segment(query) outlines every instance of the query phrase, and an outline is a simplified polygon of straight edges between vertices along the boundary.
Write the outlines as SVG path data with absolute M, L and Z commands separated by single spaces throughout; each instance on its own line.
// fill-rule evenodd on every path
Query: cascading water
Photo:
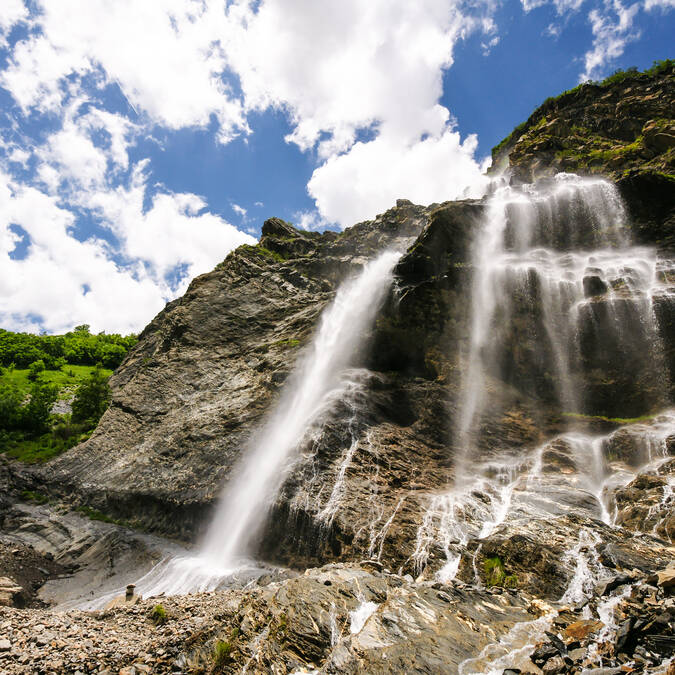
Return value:
M 526 519 L 578 509 L 611 525 L 614 518 L 608 493 L 633 477 L 639 468 L 654 460 L 651 450 L 631 465 L 607 461 L 612 439 L 572 429 L 531 450 L 501 442 L 489 425 L 525 400 L 537 403 L 533 407 L 573 426 L 585 414 L 630 418 L 668 406 L 670 385 L 654 308 L 654 298 L 669 297 L 668 261 L 658 260 L 655 250 L 631 245 L 628 223 L 617 188 L 605 181 L 562 174 L 534 185 L 497 188 L 488 200 L 484 224 L 474 242 L 471 322 L 455 434 L 455 478 L 450 490 L 432 496 L 419 529 L 412 560 L 419 571 L 423 570 L 434 547 L 443 552 L 447 562 L 436 572 L 438 580 L 447 581 L 457 572 L 467 541 L 485 538 L 507 519 Z M 648 446 L 661 447 L 663 438 L 675 432 L 675 417 L 667 412 L 660 421 L 634 431 Z M 558 461 L 555 480 L 548 479 L 552 457 Z M 600 382 L 597 373 L 611 373 Z
M 251 549 L 265 522 L 268 512 L 292 465 L 296 452 L 306 435 L 319 420 L 329 413 L 334 403 L 359 384 L 350 377 L 350 366 L 391 285 L 393 269 L 400 256 L 398 252 L 387 251 L 366 265 L 360 274 L 340 287 L 333 302 L 324 312 L 316 335 L 285 386 L 275 410 L 252 440 L 226 486 L 215 516 L 197 555 L 187 558 L 174 558 L 159 565 L 137 582 L 138 591 L 149 596 L 162 592 L 174 594 L 213 589 L 237 572 L 254 565 L 245 556 L 256 553 Z

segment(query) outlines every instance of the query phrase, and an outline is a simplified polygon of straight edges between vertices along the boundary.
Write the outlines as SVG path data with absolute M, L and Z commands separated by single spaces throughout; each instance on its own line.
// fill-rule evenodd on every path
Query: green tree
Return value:
M 35 382 L 31 388 L 29 402 L 21 408 L 20 413 L 21 422 L 20 425 L 25 431 L 35 436 L 43 434 L 49 431 L 49 423 L 52 407 L 57 398 L 58 390 L 56 386 L 40 382 Z
M 72 420 L 75 422 L 85 422 L 92 427 L 96 425 L 108 406 L 110 401 L 111 392 L 108 383 L 108 379 L 102 372 L 98 363 L 95 369 L 89 378 L 80 384 L 76 391 L 72 406 Z
M 0 430 L 13 430 L 19 423 L 22 398 L 16 386 L 9 384 L 0 384 Z
M 41 373 L 45 370 L 45 365 L 44 360 L 40 359 L 33 362 L 29 365 L 29 369 L 28 378 L 31 381 L 36 381 L 39 377 Z

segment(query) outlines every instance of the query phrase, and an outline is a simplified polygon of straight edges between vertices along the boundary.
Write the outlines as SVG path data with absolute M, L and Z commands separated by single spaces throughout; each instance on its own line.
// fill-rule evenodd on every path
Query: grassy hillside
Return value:
M 137 339 L 135 335 L 126 336 L 101 334 L 92 336 L 87 326 L 81 326 L 66 334 L 57 336 L 37 335 L 0 330 L 0 451 L 13 458 L 26 462 L 44 462 L 87 438 L 92 432 L 108 404 L 110 394 L 107 382 L 115 367 L 121 362 Z

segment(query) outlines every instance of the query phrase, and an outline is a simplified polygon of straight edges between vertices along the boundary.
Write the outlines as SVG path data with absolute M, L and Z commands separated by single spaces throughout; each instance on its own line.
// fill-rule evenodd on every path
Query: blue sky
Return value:
M 672 57 L 675 0 L 478 0 L 368 0 L 165 0 L 157 4 L 132 0 L 2 0 L 0 12 L 0 328 L 60 332 L 85 322 L 98 331 L 139 331 L 166 302 L 182 293 L 193 276 L 208 271 L 238 244 L 255 242 L 264 219 L 276 215 L 308 228 L 345 227 L 383 211 L 402 196 L 423 203 L 483 194 L 489 150 L 546 98 L 589 78 L 600 79 L 618 68 L 650 66 L 654 60 Z

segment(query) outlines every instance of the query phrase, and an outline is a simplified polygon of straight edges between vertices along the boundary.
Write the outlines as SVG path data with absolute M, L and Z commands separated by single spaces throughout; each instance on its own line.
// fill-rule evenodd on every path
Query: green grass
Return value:
M 517 587 L 517 579 L 516 575 L 506 575 L 503 561 L 497 556 L 485 559 L 483 564 L 487 587 L 498 586 L 512 588 Z
M 34 491 L 25 490 L 20 493 L 21 497 L 24 501 L 32 502 L 36 504 L 44 504 L 49 502 L 49 497 L 41 493 Z
M 74 509 L 78 512 L 92 520 L 124 526 L 127 524 L 124 521 L 115 519 L 91 507 L 85 505 L 81 505 Z
M 261 257 L 266 258 L 273 260 L 277 262 L 281 262 L 285 261 L 285 257 L 276 252 L 270 250 L 262 246 L 258 245 L 253 245 L 243 244 L 236 250 L 244 250 L 242 251 L 253 253 Z
M 165 609 L 161 604 L 156 604 L 153 608 L 150 613 L 150 618 L 155 625 L 158 626 L 165 624 L 168 620 L 168 615 Z
M 295 338 L 288 338 L 271 343 L 270 347 L 275 347 L 277 346 L 293 348 L 300 345 L 300 340 Z
M 0 451 L 12 458 L 28 464 L 42 463 L 46 462 L 72 447 L 88 438 L 90 433 L 81 434 L 65 440 L 55 437 L 49 433 L 34 439 L 25 438 L 20 432 L 6 432 L 0 431 Z
M 582 420 L 593 421 L 595 420 L 600 421 L 624 425 L 650 421 L 654 419 L 655 415 L 644 415 L 639 417 L 629 418 L 612 418 L 600 415 L 588 415 L 577 413 L 563 413 L 563 417 L 565 417 Z
M 46 370 L 41 373 L 40 380 L 46 383 L 58 385 L 60 391 L 60 397 L 68 397 L 81 382 L 88 378 L 95 369 L 93 366 L 84 366 L 67 364 L 60 370 Z M 0 384 L 14 384 L 22 394 L 28 394 L 32 384 L 28 379 L 29 369 L 13 369 L 3 368 L 0 374 Z M 101 372 L 107 377 L 111 376 L 113 371 L 101 368 Z
M 219 640 L 215 645 L 213 652 L 213 665 L 215 669 L 219 669 L 225 666 L 230 661 L 232 649 L 232 645 L 231 642 Z

